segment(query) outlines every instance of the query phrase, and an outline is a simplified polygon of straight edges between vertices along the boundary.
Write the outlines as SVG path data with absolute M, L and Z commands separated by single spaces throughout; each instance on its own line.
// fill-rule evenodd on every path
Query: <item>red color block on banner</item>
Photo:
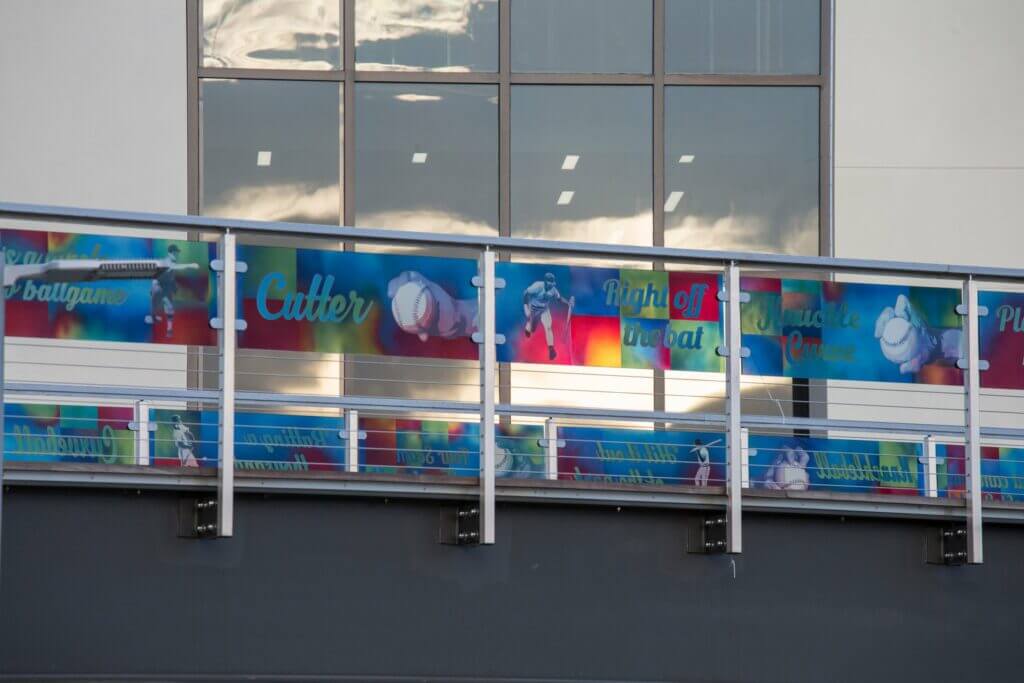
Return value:
M 709 273 L 669 272 L 669 306 L 671 319 L 679 319 L 714 322 L 720 320 L 720 306 L 717 300 L 718 275 Z

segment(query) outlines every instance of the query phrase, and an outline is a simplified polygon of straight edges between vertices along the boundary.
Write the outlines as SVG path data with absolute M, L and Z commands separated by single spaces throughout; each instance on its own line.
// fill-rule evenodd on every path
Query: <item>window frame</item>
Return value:
M 664 142 L 665 138 L 665 87 L 675 85 L 771 86 L 810 86 L 819 88 L 819 255 L 833 255 L 832 182 L 833 41 L 832 0 L 820 0 L 819 74 L 813 75 L 729 74 L 667 74 L 665 66 L 666 30 L 665 20 L 666 0 L 649 0 L 652 4 L 652 74 L 564 73 L 517 73 L 511 71 L 511 0 L 498 0 L 499 11 L 498 72 L 387 71 L 355 70 L 355 0 L 339 0 L 342 31 L 342 68 L 335 70 L 306 70 L 206 67 L 202 65 L 202 0 L 187 0 L 188 194 L 189 214 L 199 214 L 200 169 L 199 138 L 200 133 L 199 82 L 206 78 L 223 78 L 276 80 L 320 80 L 344 83 L 342 135 L 350 141 L 358 134 L 354 97 L 357 82 L 445 84 L 473 83 L 498 85 L 499 95 L 499 176 L 499 236 L 511 235 L 510 176 L 511 129 L 510 124 L 511 84 L 559 85 L 647 85 L 652 87 L 652 206 L 653 210 L 652 245 L 663 246 L 665 230 L 664 202 L 665 198 Z M 355 225 L 354 189 L 357 172 L 354 147 L 342 141 L 343 225 Z
M 498 236 L 511 236 L 511 128 L 510 123 L 511 89 L 512 84 L 559 85 L 651 85 L 652 95 L 652 246 L 665 246 L 665 87 L 677 85 L 763 86 L 811 86 L 819 89 L 818 136 L 819 161 L 818 184 L 818 236 L 819 256 L 834 256 L 833 184 L 834 72 L 834 0 L 820 0 L 819 74 L 804 75 L 738 74 L 666 74 L 666 0 L 649 0 L 652 4 L 652 74 L 538 73 L 513 73 L 511 67 L 511 0 L 498 0 L 498 72 L 364 71 L 355 69 L 355 0 L 339 0 L 342 36 L 342 69 L 331 70 L 232 69 L 202 66 L 202 0 L 186 0 L 187 135 L 188 139 L 187 168 L 188 212 L 198 215 L 201 183 L 199 84 L 205 78 L 280 80 L 323 80 L 343 83 L 342 160 L 342 225 L 355 226 L 355 183 L 358 177 L 353 139 L 358 133 L 355 102 L 356 82 L 444 84 L 474 83 L 497 84 L 499 121 Z M 503 362 L 498 368 L 499 402 L 509 404 L 511 396 L 511 368 Z M 653 409 L 665 410 L 665 372 L 654 371 Z M 800 404 L 794 399 L 794 412 L 808 413 L 807 381 L 799 381 Z M 650 264 L 655 270 L 665 269 L 662 261 Z

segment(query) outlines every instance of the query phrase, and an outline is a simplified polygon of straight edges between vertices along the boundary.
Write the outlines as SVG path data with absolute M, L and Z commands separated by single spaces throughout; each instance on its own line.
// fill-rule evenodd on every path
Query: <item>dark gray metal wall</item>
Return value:
M 862 681 L 1019 680 L 1023 595 L 1018 586 L 1024 565 L 1024 528 L 986 527 L 986 565 L 948 569 L 924 565 L 922 524 L 852 519 L 747 515 L 744 554 L 736 559 L 685 554 L 685 512 L 511 505 L 499 506 L 499 544 L 490 548 L 452 548 L 436 544 L 438 502 L 331 498 L 240 496 L 235 539 L 199 542 L 175 537 L 177 495 L 96 490 L 12 488 L 5 500 L 3 570 L 0 592 L 0 674 L 19 681 L 30 675 L 134 675 L 151 678 L 263 675 L 280 681 L 282 674 L 425 679 L 608 679 L 698 681 Z

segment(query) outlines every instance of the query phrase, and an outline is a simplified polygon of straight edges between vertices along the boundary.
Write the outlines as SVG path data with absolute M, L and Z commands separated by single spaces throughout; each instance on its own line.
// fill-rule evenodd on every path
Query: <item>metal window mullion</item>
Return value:
M 186 193 L 187 213 L 198 215 L 201 209 L 200 196 L 201 161 L 200 154 L 200 127 L 199 96 L 201 35 L 202 9 L 201 0 L 189 0 L 186 4 L 186 129 L 187 138 L 186 165 L 187 186 Z
M 479 260 L 479 304 L 478 321 L 480 336 L 479 351 L 481 400 L 480 405 L 480 544 L 491 544 L 495 543 L 495 436 L 496 339 L 495 292 L 495 252 L 488 250 L 481 253 Z
M 980 356 L 979 349 L 980 331 L 977 281 L 970 277 L 963 282 L 962 294 L 963 314 L 963 352 L 967 367 L 963 369 L 965 396 L 965 427 L 966 485 L 968 562 L 974 564 L 983 563 L 981 476 Z
M 221 328 L 218 333 L 218 346 L 220 354 L 219 440 L 220 464 L 218 471 L 217 502 L 217 536 L 228 537 L 233 535 L 234 472 L 235 468 L 234 448 L 235 418 L 235 389 L 237 277 L 236 272 L 236 235 L 227 231 L 220 239 L 220 257 L 223 267 L 219 275 L 218 305 Z
M 741 369 L 742 359 L 740 313 L 740 267 L 731 261 L 725 269 L 725 284 L 726 380 L 726 412 L 727 492 L 727 539 L 726 552 L 739 554 L 742 550 L 743 432 L 741 422 Z
M 819 75 L 821 80 L 819 90 L 819 255 L 831 256 L 835 250 L 834 215 L 834 72 L 833 45 L 834 41 L 833 0 L 821 0 L 819 35 Z

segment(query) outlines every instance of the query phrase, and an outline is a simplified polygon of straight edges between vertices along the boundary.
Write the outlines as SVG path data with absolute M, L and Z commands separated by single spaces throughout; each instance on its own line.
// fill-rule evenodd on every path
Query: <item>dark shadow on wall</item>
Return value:
M 1019 669 L 1019 621 L 1024 599 L 1015 588 L 1024 560 L 1024 531 L 1009 527 L 986 527 L 986 565 L 943 569 L 923 562 L 924 523 L 838 518 L 747 515 L 743 556 L 698 556 L 685 553 L 687 511 L 499 505 L 497 546 L 483 548 L 448 547 L 437 544 L 438 502 L 330 498 L 239 496 L 235 539 L 202 542 L 176 538 L 177 495 L 167 493 L 13 487 L 5 498 L 0 616 L 0 675 L 21 681 L 32 675 L 226 680 L 251 675 L 393 680 L 466 679 L 722 681 L 857 681 L 1016 680 Z

